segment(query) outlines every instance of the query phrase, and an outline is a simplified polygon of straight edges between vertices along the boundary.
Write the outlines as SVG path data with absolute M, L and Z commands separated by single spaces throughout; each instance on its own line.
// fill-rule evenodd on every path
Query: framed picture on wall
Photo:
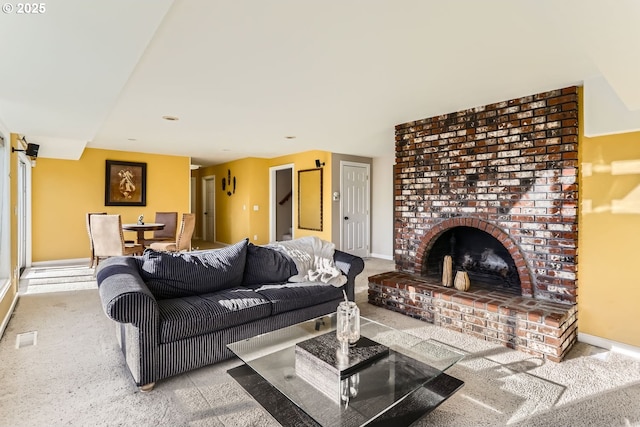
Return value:
M 146 206 L 146 163 L 142 163 L 110 160 L 106 160 L 105 193 L 105 206 Z

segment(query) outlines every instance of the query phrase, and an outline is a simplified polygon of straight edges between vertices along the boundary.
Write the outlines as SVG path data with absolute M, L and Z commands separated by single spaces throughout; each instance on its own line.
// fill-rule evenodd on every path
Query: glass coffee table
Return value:
M 330 342 L 335 335 L 336 315 L 332 314 L 230 344 L 227 347 L 245 363 L 227 372 L 284 426 L 345 426 L 408 425 L 431 411 L 462 387 L 464 382 L 443 373 L 465 355 L 433 340 L 425 340 L 361 316 L 361 341 L 373 342 L 389 350 L 383 356 L 379 355 L 347 372 L 333 372 L 320 362 L 317 369 L 302 359 L 300 349 L 310 342 Z M 327 344 L 323 352 L 339 357 L 334 348 Z

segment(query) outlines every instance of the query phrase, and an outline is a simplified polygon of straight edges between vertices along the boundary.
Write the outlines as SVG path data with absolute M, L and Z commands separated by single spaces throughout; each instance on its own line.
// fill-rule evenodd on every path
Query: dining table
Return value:
M 136 243 L 143 244 L 145 237 L 145 232 L 150 231 L 161 230 L 165 228 L 165 224 L 159 223 L 142 223 L 144 224 L 136 223 L 122 223 L 122 229 L 126 231 L 135 231 L 137 234 L 137 238 Z

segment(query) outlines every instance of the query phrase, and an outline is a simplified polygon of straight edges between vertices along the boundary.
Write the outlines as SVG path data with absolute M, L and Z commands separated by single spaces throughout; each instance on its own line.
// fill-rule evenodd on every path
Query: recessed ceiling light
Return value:
M 175 116 L 166 115 L 161 117 L 164 118 L 162 119 L 169 121 L 178 121 L 179 119 L 179 118 Z
M 284 137 L 286 138 L 284 139 L 295 139 L 296 137 L 297 136 L 289 135 Z
M 137 141 L 137 139 L 135 138 L 128 138 L 129 141 Z

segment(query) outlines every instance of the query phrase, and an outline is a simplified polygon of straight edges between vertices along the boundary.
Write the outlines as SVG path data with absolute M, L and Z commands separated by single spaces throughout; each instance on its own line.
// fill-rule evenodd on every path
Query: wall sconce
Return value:
M 316 168 L 319 168 L 324 166 L 325 164 L 325 162 L 322 162 L 318 159 L 316 159 L 315 162 Z

